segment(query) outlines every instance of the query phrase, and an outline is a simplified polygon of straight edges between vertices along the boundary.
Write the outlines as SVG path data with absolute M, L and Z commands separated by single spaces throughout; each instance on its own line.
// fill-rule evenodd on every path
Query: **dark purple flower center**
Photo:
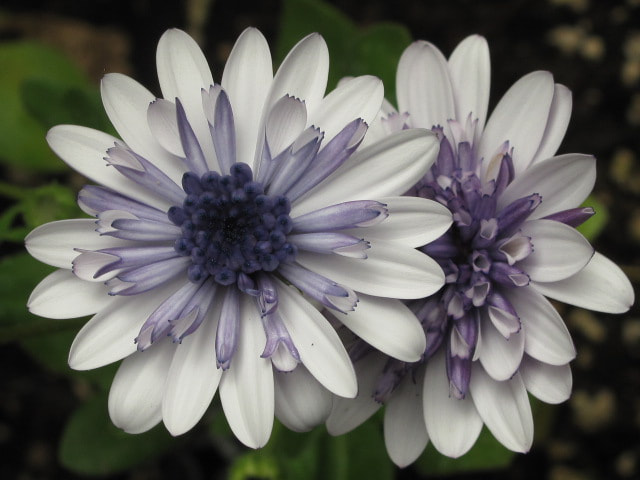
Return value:
M 251 168 L 243 163 L 236 163 L 231 166 L 229 175 L 222 175 L 210 170 L 200 177 L 192 172 L 185 173 L 182 180 L 183 189 L 187 195 L 182 206 L 172 206 L 168 212 L 168 218 L 182 229 L 182 236 L 175 241 L 174 248 L 181 256 L 190 256 L 192 263 L 188 269 L 188 278 L 196 284 L 211 276 L 218 284 L 227 285 L 237 283 L 242 290 L 255 283 L 252 279 L 253 274 L 262 271 L 270 272 L 276 270 L 281 262 L 291 262 L 296 258 L 297 247 L 286 240 L 292 228 L 292 222 L 289 214 L 291 206 L 287 197 L 265 195 L 263 185 L 254 181 Z
M 478 339 L 481 309 L 491 309 L 491 315 L 500 316 L 504 324 L 503 333 L 507 336 L 520 330 L 520 318 L 503 293 L 504 289 L 521 287 L 529 283 L 529 276 L 518 267 L 518 262 L 526 258 L 533 250 L 531 239 L 520 233 L 520 227 L 541 202 L 541 198 L 537 193 L 521 198 L 498 210 L 498 198 L 514 178 L 514 170 L 507 143 L 500 155 L 492 160 L 499 163 L 495 180 L 483 181 L 481 174 L 481 162 L 470 142 L 461 141 L 455 149 L 439 128 L 434 128 L 441 141 L 439 156 L 429 172 L 407 194 L 439 201 L 452 212 L 453 223 L 449 231 L 435 241 L 422 247 L 422 251 L 436 260 L 442 268 L 446 278 L 444 287 L 433 297 L 411 302 L 409 306 L 421 321 L 427 337 L 427 346 L 423 359 L 427 360 L 441 347 L 446 348 L 446 363 L 451 395 L 460 399 L 466 395 L 471 373 L 471 365 Z M 408 371 L 413 372 L 421 362 L 409 365 L 394 359 L 390 359 L 378 380 L 374 398 L 381 402 L 385 401 Z

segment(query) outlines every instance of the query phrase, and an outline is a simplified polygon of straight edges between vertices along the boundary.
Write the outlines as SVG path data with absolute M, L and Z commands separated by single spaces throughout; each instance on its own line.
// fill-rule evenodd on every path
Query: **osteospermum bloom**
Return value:
M 446 285 L 434 296 L 408 303 L 421 320 L 428 340 L 422 362 L 406 363 L 357 347 L 353 356 L 365 356 L 355 363 L 361 387 L 356 400 L 337 400 L 327 423 L 330 433 L 341 434 L 362 422 L 382 404 L 386 404 L 384 427 L 386 446 L 393 461 L 402 467 L 414 461 L 430 439 L 437 450 L 452 458 L 464 454 L 475 442 L 484 424 L 505 447 L 522 453 L 530 449 L 533 436 L 533 423 L 527 392 L 547 403 L 560 403 L 568 398 L 573 384 L 569 363 L 576 354 L 568 329 L 546 296 L 584 308 L 611 313 L 625 312 L 633 302 L 633 289 L 623 272 L 609 260 L 594 251 L 588 241 L 574 228 L 593 215 L 593 209 L 580 207 L 594 185 L 596 175 L 595 158 L 578 154 L 554 155 L 567 129 L 572 104 L 570 90 L 554 82 L 551 73 L 538 71 L 521 78 L 505 93 L 485 125 L 489 97 L 490 69 L 488 48 L 485 39 L 473 35 L 462 42 L 447 61 L 436 47 L 424 41 L 413 43 L 402 55 L 397 72 L 398 112 L 388 105 L 382 119 L 370 131 L 369 141 L 406 127 L 432 127 L 442 143 L 436 164 L 407 194 L 433 199 L 448 207 L 455 218 L 451 229 L 437 240 L 419 249 L 438 260 L 446 275 Z
M 187 431 L 201 418 L 219 386 L 222 405 L 231 428 L 244 444 L 257 448 L 268 441 L 275 413 L 287 424 L 302 430 L 322 420 L 306 409 L 309 395 L 322 412 L 328 411 L 331 400 L 320 385 L 339 396 L 354 397 L 357 385 L 353 366 L 335 330 L 314 305 L 335 310 L 349 328 L 385 352 L 406 361 L 418 360 L 426 344 L 419 320 L 396 298 L 420 298 L 439 289 L 445 280 L 438 264 L 414 249 L 445 231 L 452 221 L 448 211 L 433 201 L 398 197 L 427 172 L 439 149 L 436 137 L 429 131 L 403 131 L 368 149 L 355 152 L 384 99 L 381 81 L 371 76 L 357 77 L 324 97 L 328 68 L 327 46 L 319 35 L 310 35 L 296 45 L 273 76 L 269 48 L 261 32 L 249 28 L 238 38 L 225 67 L 220 85 L 215 84 L 203 54 L 191 37 L 176 29 L 165 32 L 157 48 L 157 70 L 163 98 L 158 99 L 136 81 L 119 74 L 106 75 L 100 86 L 105 110 L 122 139 L 80 126 L 57 126 L 47 134 L 49 145 L 65 162 L 100 185 L 85 186 L 79 193 L 79 207 L 96 218 L 52 222 L 36 229 L 25 240 L 31 255 L 60 269 L 41 281 L 28 300 L 31 312 L 55 319 L 95 314 L 76 336 L 68 357 L 72 369 L 91 369 L 123 359 L 109 393 L 109 412 L 114 424 L 131 433 L 146 431 L 162 420 L 173 435 Z

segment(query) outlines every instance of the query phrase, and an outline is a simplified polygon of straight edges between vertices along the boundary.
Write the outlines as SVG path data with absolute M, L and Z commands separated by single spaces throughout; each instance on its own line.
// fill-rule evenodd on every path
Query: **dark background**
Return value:
M 381 1 L 339 0 L 331 1 L 361 27 L 378 21 L 396 21 L 408 27 L 414 38 L 433 41 L 447 56 L 459 41 L 471 33 L 483 34 L 489 42 L 492 60 L 492 106 L 515 80 L 533 70 L 551 70 L 556 80 L 573 90 L 574 105 L 572 121 L 559 153 L 592 153 L 598 158 L 598 179 L 594 194 L 610 211 L 608 228 L 593 242 L 598 250 L 622 265 L 636 286 L 640 275 L 638 259 L 640 252 L 640 169 L 637 156 L 640 144 L 640 0 L 617 1 L 573 0 L 452 1 L 443 2 L 412 0 Z M 637 308 L 624 315 L 604 315 L 561 306 L 577 347 L 578 357 L 573 364 L 574 392 L 568 403 L 550 408 L 555 420 L 544 438 L 536 441 L 530 454 L 518 455 L 507 471 L 461 476 L 454 478 L 581 480 L 640 479 L 640 319 Z M 155 48 L 160 35 L 169 27 L 180 27 L 198 37 L 219 82 L 225 59 L 237 36 L 247 26 L 256 26 L 275 45 L 281 2 L 220 1 L 211 3 L 208 15 L 186 13 L 189 2 L 166 2 L 146 0 L 39 1 L 33 0 L 3 0 L 0 10 L 0 40 L 33 38 L 65 50 L 97 82 L 104 73 L 116 71 L 129 74 L 159 94 L 155 70 Z M 0 446 L 2 469 L 10 479 L 79 479 L 56 463 L 57 442 L 66 420 L 82 397 L 81 387 L 65 378 L 51 373 L 34 363 L 16 344 L 0 346 Z M 112 478 L 117 480 L 190 479 L 224 478 L 224 466 L 214 451 L 195 431 L 190 439 L 158 460 Z M 400 472 L 398 478 L 419 478 L 411 467 Z

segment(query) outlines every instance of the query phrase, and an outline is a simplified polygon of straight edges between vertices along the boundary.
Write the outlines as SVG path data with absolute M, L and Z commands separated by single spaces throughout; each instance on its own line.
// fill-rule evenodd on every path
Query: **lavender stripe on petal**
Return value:
M 258 305 L 262 316 L 268 315 L 276 311 L 278 304 L 278 292 L 275 283 L 269 275 L 262 274 L 257 277 L 258 290 L 259 292 L 257 299 Z
M 110 222 L 110 227 L 116 230 L 111 231 L 97 230 L 102 234 L 125 240 L 148 241 L 173 241 L 181 236 L 182 230 L 178 227 L 167 222 L 159 222 L 148 220 L 124 218 L 120 218 Z
M 323 181 L 349 158 L 357 148 L 362 141 L 368 129 L 368 125 L 361 119 L 356 119 L 350 123 L 345 127 L 319 151 L 318 156 L 301 178 L 288 190 L 287 195 L 292 202 Z
M 474 354 L 478 338 L 479 326 L 478 310 L 472 310 L 453 323 L 447 347 L 446 363 L 447 371 L 450 382 L 450 394 L 456 398 L 464 398 L 468 390 L 471 372 L 471 364 Z
M 518 287 L 529 285 L 530 280 L 529 276 L 523 271 L 514 266 L 509 265 L 503 262 L 493 262 L 489 275 L 494 281 L 502 285 L 509 287 L 517 286 Z
M 298 138 L 289 149 L 285 149 L 284 155 L 280 155 L 274 160 L 275 168 L 268 187 L 269 193 L 273 195 L 282 194 L 288 196 L 288 191 L 294 183 L 306 173 L 312 161 L 317 162 L 317 154 L 320 147 L 323 136 L 319 129 L 309 127 Z
M 507 186 L 511 183 L 515 176 L 515 173 L 512 159 L 509 154 L 505 154 L 502 158 L 497 177 L 496 177 L 494 185 L 494 195 L 496 198 L 503 193 Z
M 105 211 L 114 210 L 127 211 L 133 214 L 137 217 L 155 221 L 166 221 L 166 213 L 162 211 L 119 194 L 107 188 L 93 185 L 86 185 L 80 191 L 78 197 L 78 202 L 83 211 L 93 216 Z
M 595 214 L 595 210 L 591 207 L 578 207 L 576 208 L 570 209 L 558 212 L 544 217 L 544 219 L 554 220 L 575 228 L 581 225 Z
M 173 246 L 146 246 L 142 247 L 119 247 L 102 249 L 95 252 L 112 256 L 112 261 L 106 264 L 97 271 L 94 275 L 97 277 L 117 269 L 135 267 L 150 263 L 173 258 L 178 256 Z
M 366 227 L 376 225 L 388 217 L 388 211 L 385 204 L 376 201 L 366 200 L 345 202 L 320 209 L 306 214 L 293 219 L 293 232 L 298 233 L 324 232 L 340 230 L 358 227 Z
M 378 377 L 375 384 L 375 389 L 373 395 L 373 399 L 380 404 L 386 402 L 406 375 L 411 369 L 411 365 L 396 359 L 390 357 L 387 361 L 383 370 Z
M 542 197 L 537 194 L 532 194 L 532 195 L 518 199 L 513 202 L 500 211 L 497 216 L 499 232 L 502 237 L 510 235 L 521 225 L 542 201 Z
M 117 276 L 105 283 L 111 288 L 109 295 L 134 295 L 148 291 L 164 283 L 178 275 L 184 273 L 186 267 L 190 262 L 189 258 L 181 257 L 178 257 L 145 265 L 141 267 L 121 273 Z
M 209 169 L 201 147 L 193 130 L 187 118 L 186 113 L 179 99 L 176 97 L 176 108 L 178 128 L 181 142 L 185 155 L 185 161 L 190 171 L 195 173 L 200 176 L 206 173 Z
M 311 233 L 289 235 L 288 240 L 300 249 L 313 252 L 327 254 L 333 253 L 354 258 L 367 259 L 366 249 L 370 248 L 369 242 L 343 233 L 325 232 Z
M 174 342 L 181 342 L 184 338 L 197 330 L 208 314 L 216 296 L 217 292 L 217 285 L 213 279 L 209 278 L 200 285 L 198 289 L 191 297 L 180 314 L 180 318 L 174 320 L 170 320 L 171 328 L 168 333 L 172 338 Z M 218 321 L 218 319 L 210 319 L 213 321 Z
M 233 355 L 236 351 L 240 326 L 240 300 L 238 288 L 226 288 L 225 296 L 223 300 L 222 309 L 216 333 L 215 346 L 217 363 L 218 367 L 227 370 L 230 366 Z
M 134 182 L 157 195 L 161 196 L 171 203 L 178 204 L 184 200 L 185 195 L 184 191 L 163 172 L 150 162 L 139 155 L 122 146 L 117 145 L 107 151 L 108 156 L 105 160 L 121 174 Z
M 187 283 L 158 306 L 147 319 L 141 328 L 139 336 L 135 340 L 139 351 L 143 351 L 156 341 L 161 337 L 167 334 L 171 326 L 170 321 L 176 319 L 199 287 L 200 286 L 192 283 Z
M 438 297 L 432 297 L 423 303 L 421 308 L 416 312 L 416 316 L 420 321 L 425 332 L 426 342 L 426 346 L 424 354 L 425 359 L 430 358 L 437 350 L 445 337 L 447 325 L 447 314 L 443 304 Z
M 290 282 L 311 297 L 329 308 L 335 309 L 343 313 L 354 310 L 358 300 L 355 292 L 299 265 L 285 263 L 280 266 L 280 273 Z
M 236 161 L 236 141 L 234 120 L 230 102 L 226 93 L 224 90 L 220 90 L 216 100 L 214 112 L 214 122 L 210 129 L 215 150 L 221 172 L 226 173 Z
M 506 340 L 513 334 L 519 332 L 521 328 L 521 321 L 515 309 L 505 295 L 495 290 L 487 299 L 489 317 L 495 327 Z
M 300 358 L 299 353 L 292 340 L 285 326 L 277 312 L 262 316 L 261 318 L 266 336 L 266 342 L 264 350 L 260 357 L 267 358 L 274 354 L 279 344 L 283 344 L 287 349 L 293 358 L 298 362 L 300 362 Z

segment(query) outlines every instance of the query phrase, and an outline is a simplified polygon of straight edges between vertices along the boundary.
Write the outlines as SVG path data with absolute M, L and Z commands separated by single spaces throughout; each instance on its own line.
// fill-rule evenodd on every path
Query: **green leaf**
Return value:
M 334 480 L 348 480 L 356 478 L 365 478 L 369 480 L 389 480 L 393 478 L 395 469 L 388 456 L 384 443 L 381 422 L 381 416 L 377 415 L 346 435 L 334 437 L 325 435 L 326 446 L 321 452 L 320 472 L 319 479 L 330 478 Z
M 415 469 L 423 475 L 447 475 L 483 471 L 499 470 L 507 467 L 515 457 L 515 453 L 510 451 L 500 444 L 487 429 L 484 428 L 472 449 L 460 458 L 454 459 L 441 455 L 430 443 L 415 464 Z
M 584 201 L 582 206 L 590 206 L 595 210 L 596 214 L 594 215 L 584 223 L 576 229 L 585 236 L 592 243 L 603 230 L 607 224 L 609 219 L 609 215 L 607 207 L 594 196 L 590 196 Z
M 259 479 L 270 480 L 276 480 L 282 478 L 276 459 L 272 456 L 259 450 L 249 452 L 242 455 L 236 459 L 231 466 L 229 473 L 229 480 L 255 480 Z
M 60 320 L 44 319 L 49 329 L 44 334 L 24 339 L 19 343 L 41 366 L 47 370 L 66 377 L 87 382 L 103 391 L 108 391 L 117 370 L 118 363 L 111 364 L 100 368 L 86 371 L 77 371 L 70 368 L 68 364 L 68 357 L 71 344 L 81 326 L 85 324 L 87 319 Z M 50 329 L 59 327 L 62 331 L 51 331 Z
M 0 342 L 7 339 L 2 337 L 8 328 L 36 324 L 44 321 L 28 312 L 26 305 L 29 294 L 39 281 L 55 269 L 40 262 L 25 253 L 12 256 L 3 258 L 0 262 Z M 49 324 L 52 320 L 46 320 Z
M 93 399 L 80 407 L 72 416 L 66 426 L 61 439 L 58 453 L 61 464 L 75 473 L 83 475 L 106 475 L 122 472 L 162 454 L 176 443 L 161 425 L 148 432 L 135 435 L 125 433 L 114 426 L 108 416 L 107 395 L 103 394 Z
M 0 77 L 0 132 L 0 161 L 22 169 L 53 172 L 65 169 L 64 164 L 50 150 L 45 140 L 46 128 L 27 111 L 21 100 L 21 90 L 25 81 L 37 80 L 83 88 L 87 87 L 88 81 L 75 65 L 56 50 L 39 44 L 27 42 L 6 42 L 0 46 L 0 63 L 2 70 Z M 44 102 L 40 109 L 48 108 L 46 100 L 40 100 Z
M 29 194 L 24 197 L 20 203 L 26 227 L 29 231 L 34 228 L 45 223 L 57 220 L 78 217 L 87 217 L 77 205 L 76 198 L 76 192 L 65 186 L 54 183 L 29 190 Z
M 385 88 L 385 97 L 394 104 L 396 97 L 395 88 L 396 72 L 399 59 L 402 53 L 412 40 L 411 35 L 407 28 L 399 24 L 386 22 L 372 25 L 361 33 L 355 41 L 354 50 L 350 64 L 351 75 L 362 75 L 369 74 L 377 76 L 382 80 Z
M 278 40 L 275 51 L 275 58 L 279 64 L 292 47 L 305 36 L 311 33 L 318 32 L 325 38 L 330 54 L 331 66 L 329 74 L 328 89 L 334 88 L 340 78 L 347 74 L 349 69 L 350 53 L 357 30 L 352 21 L 338 9 L 326 3 L 316 0 L 284 0 L 281 14 Z
M 269 480 L 291 479 L 322 480 L 329 478 L 333 480 L 351 480 L 357 478 L 366 478 L 370 480 L 392 480 L 394 472 L 394 468 L 386 452 L 381 430 L 380 417 L 372 419 L 348 434 L 337 437 L 330 436 L 324 427 L 319 427 L 309 432 L 303 433 L 291 432 L 276 421 L 270 441 L 262 450 L 246 453 L 236 458 L 232 464 L 230 478 L 234 480 L 262 479 Z
M 21 98 L 26 111 L 46 129 L 59 124 L 77 124 L 104 131 L 111 131 L 112 127 L 104 110 L 97 89 L 93 87 L 87 87 L 69 86 L 68 84 L 39 78 L 27 78 L 20 86 Z
M 408 30 L 402 25 L 389 22 L 374 24 L 364 29 L 358 27 L 338 9 L 324 2 L 317 0 L 284 0 L 280 23 L 280 34 L 276 48 L 276 60 L 282 61 L 290 49 L 305 35 L 315 32 L 320 33 L 326 41 L 330 55 L 330 68 L 328 84 L 328 91 L 334 88 L 339 80 L 346 76 L 355 76 L 370 74 L 380 77 L 384 82 L 386 98 L 395 102 L 395 80 L 397 65 L 401 54 L 411 41 L 411 36 Z
M 0 195 L 12 197 L 18 202 L 6 209 L 0 216 L 0 240 L 21 243 L 29 232 L 36 227 L 47 222 L 85 215 L 76 204 L 76 194 L 67 187 L 54 183 L 31 189 L 24 189 L 13 185 L 0 182 Z

